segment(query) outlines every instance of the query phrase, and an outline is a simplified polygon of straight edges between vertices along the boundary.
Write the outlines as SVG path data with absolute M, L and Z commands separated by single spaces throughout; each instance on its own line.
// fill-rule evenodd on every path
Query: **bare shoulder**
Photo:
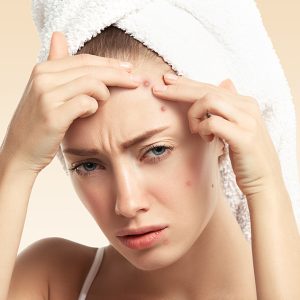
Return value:
M 48 261 L 49 265 L 49 287 L 51 295 L 51 299 L 76 299 L 78 296 L 84 280 L 94 259 L 97 248 L 91 247 L 77 243 L 76 242 L 61 238 L 51 238 L 49 248 L 51 260 Z M 45 241 L 46 245 L 49 242 Z
M 73 241 L 58 237 L 49 237 L 35 242 L 23 250 L 17 257 L 11 283 L 9 299 L 76 299 L 78 296 L 82 285 L 88 271 L 93 261 L 97 248 L 91 247 L 77 243 Z

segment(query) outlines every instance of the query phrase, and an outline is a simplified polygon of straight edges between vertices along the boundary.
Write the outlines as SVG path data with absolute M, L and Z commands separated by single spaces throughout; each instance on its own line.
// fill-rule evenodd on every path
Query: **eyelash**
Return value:
M 91 163 L 96 164 L 95 162 L 89 161 L 83 161 L 72 167 L 68 169 L 71 173 L 72 173 L 76 172 L 78 175 L 83 176 L 90 176 L 93 171 L 89 171 L 83 172 L 78 169 L 79 167 L 85 165 L 83 164 Z M 142 158 L 149 152 L 155 149 L 162 147 L 163 147 L 166 151 L 167 149 L 169 154 L 174 148 L 173 146 L 169 146 L 162 144 L 160 145 L 153 145 L 147 149 L 145 153 Z M 165 159 L 168 154 L 163 154 L 161 155 L 160 155 L 150 159 L 151 164 L 152 163 L 156 163 L 164 159 Z

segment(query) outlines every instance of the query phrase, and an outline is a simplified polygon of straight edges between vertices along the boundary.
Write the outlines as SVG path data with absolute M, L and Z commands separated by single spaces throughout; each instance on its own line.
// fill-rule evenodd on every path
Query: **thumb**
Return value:
M 63 32 L 60 32 L 56 31 L 58 32 L 53 32 L 52 35 L 50 44 L 50 48 L 48 58 L 48 60 L 50 60 L 62 58 L 68 56 L 69 56 L 68 47 L 67 41 L 65 36 Z
M 224 88 L 230 91 L 235 94 L 237 94 L 238 93 L 232 81 L 229 78 L 225 80 L 220 83 L 219 86 Z

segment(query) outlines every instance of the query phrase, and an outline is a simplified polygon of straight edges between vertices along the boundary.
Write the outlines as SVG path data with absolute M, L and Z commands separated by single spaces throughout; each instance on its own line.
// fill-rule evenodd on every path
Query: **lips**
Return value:
M 140 235 L 151 232 L 154 232 L 163 229 L 167 227 L 167 225 L 163 224 L 159 224 L 161 225 L 155 225 L 147 226 L 139 228 L 135 228 L 129 229 L 131 228 L 125 229 L 127 228 L 119 230 L 116 235 L 119 237 L 120 236 L 121 236 Z
M 159 242 L 166 238 L 166 230 L 168 229 L 162 227 L 160 230 L 154 231 L 148 231 L 148 233 L 139 234 L 135 235 L 129 235 L 117 236 L 121 243 L 122 243 L 127 247 L 134 250 L 140 250 L 149 248 L 153 247 L 158 244 L 159 244 Z M 145 229 L 144 227 L 143 230 Z

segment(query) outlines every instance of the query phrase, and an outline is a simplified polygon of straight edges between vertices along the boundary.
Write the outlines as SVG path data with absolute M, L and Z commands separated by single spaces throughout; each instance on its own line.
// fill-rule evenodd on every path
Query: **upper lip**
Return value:
M 117 232 L 117 236 L 135 235 L 159 230 L 167 227 L 167 225 L 149 225 L 151 226 L 147 226 L 139 228 L 128 228 L 122 229 Z

